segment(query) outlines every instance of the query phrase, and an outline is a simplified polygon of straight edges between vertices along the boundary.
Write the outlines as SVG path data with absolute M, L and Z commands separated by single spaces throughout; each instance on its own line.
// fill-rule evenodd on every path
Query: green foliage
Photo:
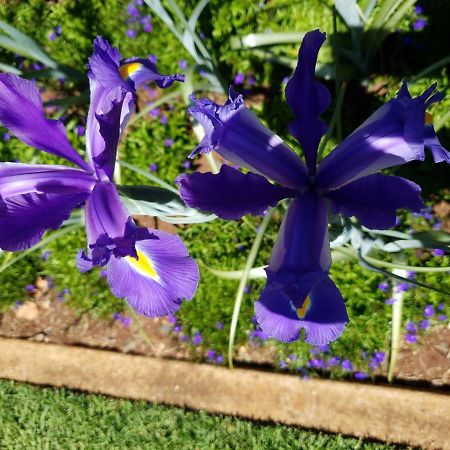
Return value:
M 349 449 L 382 450 L 406 448 L 401 446 L 378 443 L 326 433 L 309 431 L 281 425 L 257 424 L 247 420 L 184 410 L 180 408 L 156 405 L 141 401 L 116 400 L 99 395 L 88 395 L 63 389 L 44 388 L 4 380 L 0 382 L 0 407 L 2 411 L 0 418 L 0 447 L 19 450 L 43 449 L 58 450 L 62 448 L 123 449 L 138 448 L 144 450 L 169 448 L 189 450 L 234 449 L 240 448 L 279 449 L 306 448 L 312 450 L 342 450 Z

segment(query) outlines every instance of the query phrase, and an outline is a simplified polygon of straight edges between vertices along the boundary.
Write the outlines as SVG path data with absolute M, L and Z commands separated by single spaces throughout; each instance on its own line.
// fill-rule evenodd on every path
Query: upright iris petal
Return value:
M 397 97 L 385 104 L 339 145 L 316 168 L 317 148 L 327 128 L 320 117 L 329 104 L 330 96 L 325 87 L 314 79 L 314 68 L 319 50 L 326 36 L 317 30 L 305 35 L 299 54 L 298 64 L 286 88 L 286 99 L 296 117 L 289 127 L 290 133 L 300 142 L 306 158 L 306 167 L 276 135 L 261 124 L 251 112 L 245 109 L 242 98 L 231 90 L 228 101 L 221 107 L 207 99 L 195 99 L 190 112 L 204 127 L 206 135 L 191 156 L 215 149 L 226 159 L 259 174 L 257 178 L 224 168 L 217 174 L 184 174 L 179 177 L 180 195 L 189 205 L 210 211 L 225 219 L 238 219 L 245 213 L 262 214 L 266 207 L 273 206 L 284 197 L 293 199 L 283 220 L 267 269 L 267 284 L 255 306 L 256 317 L 263 331 L 270 336 L 285 342 L 291 342 L 305 335 L 305 341 L 315 345 L 321 345 L 335 339 L 343 332 L 348 318 L 341 294 L 328 275 L 331 259 L 328 237 L 327 211 L 356 217 L 367 227 L 373 229 L 388 228 L 394 225 L 397 208 L 419 209 L 423 206 L 418 185 L 402 178 L 377 174 L 378 170 L 425 158 L 425 147 L 430 148 L 435 162 L 450 161 L 450 154 L 438 141 L 425 108 L 442 98 L 433 85 L 417 98 L 412 98 L 404 83 Z M 281 186 L 263 183 L 262 176 L 278 182 Z
M 326 87 L 315 79 L 315 67 L 319 50 L 326 38 L 326 34 L 316 30 L 305 35 L 299 53 L 297 66 L 291 78 L 286 86 L 286 98 L 287 102 L 295 114 L 295 119 L 289 126 L 289 131 L 300 143 L 304 152 L 307 165 L 310 174 L 315 175 L 317 157 L 317 150 L 321 139 L 328 127 L 326 123 L 321 120 L 320 115 L 328 108 L 330 101 L 330 94 Z
M 188 109 L 189 113 L 194 116 L 205 129 L 205 136 L 191 156 L 196 154 L 215 150 L 225 158 L 233 163 L 265 176 L 283 185 L 294 188 L 304 188 L 308 183 L 308 177 L 306 169 L 300 158 L 275 134 L 263 125 L 255 115 L 245 107 L 242 95 L 238 95 L 230 88 L 229 98 L 223 107 L 205 99 L 198 100 L 193 97 L 194 105 Z

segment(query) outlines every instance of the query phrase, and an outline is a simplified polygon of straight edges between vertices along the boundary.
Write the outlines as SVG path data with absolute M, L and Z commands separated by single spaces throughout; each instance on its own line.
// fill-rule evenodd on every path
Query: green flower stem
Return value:
M 430 272 L 450 272 L 450 267 L 421 267 L 405 265 L 401 264 L 391 263 L 379 260 L 375 258 L 364 256 L 364 259 L 371 264 L 378 267 L 384 267 L 394 269 L 399 269 L 409 271 L 419 272 L 423 273 Z
M 125 302 L 138 328 L 138 330 L 141 336 L 152 352 L 156 349 L 153 343 L 145 331 L 138 315 L 134 309 L 127 303 L 129 302 Z
M 233 351 L 236 329 L 245 288 L 250 272 L 253 266 L 261 244 L 263 237 L 272 215 L 273 209 L 269 209 L 262 221 L 259 227 L 254 241 L 247 259 L 236 295 L 230 328 L 228 354 L 229 367 L 233 369 Z

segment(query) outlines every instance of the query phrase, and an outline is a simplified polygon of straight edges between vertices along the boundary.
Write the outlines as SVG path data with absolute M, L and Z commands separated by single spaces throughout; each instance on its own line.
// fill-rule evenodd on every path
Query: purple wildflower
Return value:
M 149 113 L 150 115 L 154 117 L 158 117 L 160 113 L 160 109 L 159 108 L 156 108 L 152 109 Z
M 179 334 L 177 333 L 181 333 L 182 329 L 182 326 L 181 325 L 177 325 L 173 328 L 173 332 Z
M 209 349 L 206 354 L 207 358 L 210 360 L 214 360 L 216 356 L 216 351 L 212 349 Z
M 51 31 L 53 32 L 50 32 L 48 39 L 52 42 L 56 40 L 58 36 L 57 35 L 55 31 Z
M 78 137 L 84 136 L 85 134 L 86 129 L 85 126 L 81 125 L 76 125 L 75 130 L 76 133 Z
M 191 168 L 191 162 L 188 160 L 186 160 L 182 165 L 186 170 Z
M 375 352 L 374 352 L 373 356 L 380 364 L 383 363 L 386 355 L 385 352 L 379 351 Z
M 341 368 L 345 370 L 352 371 L 353 371 L 353 366 L 350 360 L 346 359 L 341 362 Z
M 445 308 L 445 303 L 440 303 L 437 308 L 439 311 L 443 311 Z
M 235 85 L 239 85 L 243 84 L 245 79 L 245 75 L 242 73 L 237 73 L 234 78 L 234 83 Z
M 25 289 L 26 289 L 27 292 L 33 292 L 35 290 L 35 286 L 32 284 L 28 284 L 30 285 L 27 285 Z
M 418 333 L 417 332 L 417 328 L 413 321 L 408 321 L 405 327 L 405 330 L 412 334 Z
M 439 314 L 437 317 L 439 321 L 445 321 L 447 320 L 447 316 L 444 314 Z
M 256 83 L 257 82 L 255 77 L 253 75 L 249 75 L 247 78 L 247 84 L 250 86 L 254 86 Z
M 124 327 L 129 327 L 131 325 L 132 321 L 133 320 L 129 317 L 122 317 L 121 321 Z
M 411 288 L 411 285 L 407 283 L 403 282 L 404 283 L 399 283 L 395 285 L 395 291 L 399 293 L 400 292 L 405 292 Z
M 200 332 L 196 332 L 193 337 L 192 340 L 192 344 L 195 345 L 199 345 L 201 344 L 203 340 L 202 336 Z
M 154 172 L 158 171 L 157 170 L 157 164 L 155 163 L 151 163 L 149 166 L 149 171 Z
M 280 360 L 278 364 L 278 367 L 281 369 L 287 369 L 288 367 L 288 365 L 286 361 L 284 360 Z
M 168 148 L 172 147 L 174 142 L 173 141 L 171 138 L 166 138 L 164 142 L 164 146 Z
M 415 5 L 414 8 L 414 13 L 417 15 L 422 15 L 424 12 L 423 6 L 419 5 Z
M 11 74 L 0 74 L 0 122 L 26 144 L 64 159 L 78 167 L 54 165 L 11 163 L 0 163 L 0 195 L 3 207 L 0 213 L 0 249 L 7 251 L 17 251 L 29 248 L 36 244 L 47 229 L 58 229 L 74 209 L 85 203 L 85 220 L 88 239 L 87 248 L 77 255 L 77 266 L 82 273 L 98 266 L 107 271 L 107 280 L 114 295 L 127 300 L 132 307 L 142 314 L 153 317 L 175 312 L 180 306 L 182 299 L 192 298 L 198 282 L 198 268 L 178 236 L 137 226 L 123 204 L 113 180 L 118 142 L 134 104 L 136 88 L 147 81 L 153 81 L 162 89 L 184 78 L 178 75 L 161 75 L 148 60 L 136 58 L 127 59 L 122 65 L 120 51 L 98 36 L 94 42 L 94 52 L 89 62 L 89 77 L 91 94 L 86 133 L 86 160 L 70 145 L 63 122 L 46 118 L 38 90 L 32 82 Z
M 219 364 L 220 365 L 224 363 L 224 357 L 222 355 L 218 355 L 216 358 L 216 364 Z
M 168 314 L 167 317 L 167 321 L 171 324 L 176 324 L 177 322 L 177 318 L 176 316 L 172 314 Z
M 304 335 L 306 342 L 315 345 L 325 344 L 339 337 L 349 320 L 342 295 L 330 277 L 331 257 L 328 242 L 328 210 L 356 218 L 368 229 L 388 229 L 395 225 L 396 211 L 402 207 L 419 212 L 424 206 L 418 185 L 403 178 L 381 174 L 381 170 L 425 157 L 425 146 L 431 149 L 435 162 L 450 161 L 450 154 L 440 145 L 432 126 L 425 122 L 426 107 L 442 99 L 441 93 L 435 93 L 436 86 L 432 86 L 417 98 L 412 98 L 405 82 L 396 97 L 384 105 L 341 143 L 317 165 L 317 148 L 328 127 L 320 117 L 329 106 L 331 97 L 326 87 L 314 78 L 318 52 L 325 40 L 325 35 L 317 30 L 305 35 L 299 53 L 299 62 L 286 87 L 286 100 L 295 116 L 288 129 L 302 148 L 306 163 L 274 133 L 265 127 L 245 105 L 243 97 L 231 88 L 225 105 L 218 105 L 207 99 L 192 98 L 193 105 L 188 110 L 203 126 L 206 134 L 191 156 L 216 150 L 223 158 L 250 171 L 245 174 L 223 164 L 218 174 L 206 173 L 181 174 L 177 179 L 182 198 L 189 206 L 212 212 L 223 220 L 236 220 L 247 214 L 259 215 L 283 199 L 291 199 L 268 265 L 266 286 L 254 307 L 258 322 L 265 333 L 283 342 L 292 342 Z
M 427 25 L 428 22 L 426 18 L 418 18 L 413 24 L 413 29 L 416 31 L 420 31 L 424 29 Z
M 167 116 L 163 115 L 162 115 L 160 119 L 160 123 L 163 125 L 166 125 L 168 122 Z
M 330 367 L 336 366 L 340 362 L 340 358 L 336 356 L 333 356 L 327 360 L 327 366 Z
M 221 330 L 225 329 L 224 328 L 224 324 L 222 322 L 218 321 L 215 326 L 216 326 L 216 329 Z
M 131 39 L 133 39 L 137 36 L 137 32 L 133 29 L 127 29 L 126 32 L 126 36 Z
M 181 334 L 179 338 L 182 342 L 188 342 L 189 340 L 189 336 L 184 334 Z
M 390 305 L 394 304 L 396 301 L 396 299 L 392 297 L 389 298 L 385 300 L 385 304 Z
M 181 70 L 185 70 L 187 68 L 187 64 L 188 65 L 186 60 L 182 59 L 178 61 L 178 64 Z
M 405 341 L 411 344 L 416 343 L 417 343 L 417 336 L 414 334 L 406 334 L 405 337 Z
M 429 328 L 430 324 L 430 323 L 429 319 L 424 319 L 426 320 L 422 320 L 419 325 L 421 329 L 425 329 L 425 330 Z
M 355 379 L 360 380 L 364 380 L 369 378 L 369 376 L 368 374 L 364 372 L 358 371 L 359 372 L 355 372 L 354 375 Z
M 442 222 L 439 220 L 437 220 L 436 223 L 433 224 L 432 229 L 435 230 L 440 230 L 441 228 Z
M 434 314 L 435 313 L 433 305 L 426 305 L 424 309 L 423 316 L 427 319 L 431 318 Z
M 7 142 L 11 140 L 11 135 L 9 133 L 5 132 L 4 134 L 3 132 L 2 138 L 4 142 Z
M 113 316 L 113 320 L 118 321 L 120 321 L 122 317 L 120 313 L 116 312 L 117 313 L 113 313 L 112 318 Z
M 48 261 L 49 258 L 51 253 L 50 251 L 46 251 L 42 253 L 41 258 L 42 261 Z
M 310 368 L 311 367 L 317 369 L 323 369 L 325 366 L 325 364 L 323 360 L 322 359 L 314 358 L 309 361 Z
M 139 10 L 138 10 L 133 2 L 131 2 L 127 5 L 126 10 L 127 14 L 131 17 L 138 17 L 139 15 Z
M 441 249 L 434 249 L 432 253 L 433 255 L 437 257 L 441 257 L 445 255 L 445 250 Z
M 100 277 L 103 278 L 107 278 L 107 272 L 106 270 L 102 270 L 101 272 L 100 270 Z
M 329 345 L 327 344 L 322 344 L 324 345 L 320 345 L 319 348 L 321 352 L 325 353 L 329 351 Z
M 382 291 L 383 292 L 387 292 L 387 291 L 389 288 L 389 283 L 386 281 L 383 282 L 378 285 L 378 289 Z
M 250 285 L 246 285 L 244 288 L 244 292 L 245 294 L 249 294 L 251 291 L 251 287 Z
M 146 23 L 143 25 L 143 29 L 145 33 L 149 33 L 152 32 L 153 28 L 152 24 L 150 23 Z
M 148 58 L 149 60 L 152 64 L 156 64 L 157 60 L 157 56 L 154 54 L 150 54 Z

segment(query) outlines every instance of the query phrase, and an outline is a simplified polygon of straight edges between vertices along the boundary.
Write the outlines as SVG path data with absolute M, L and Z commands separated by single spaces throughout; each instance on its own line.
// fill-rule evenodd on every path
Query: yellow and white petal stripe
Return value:
M 131 267 L 137 271 L 141 274 L 158 282 L 162 281 L 161 280 L 156 270 L 154 265 L 151 261 L 149 257 L 145 255 L 141 252 L 137 250 L 138 259 L 128 256 L 125 259 Z

